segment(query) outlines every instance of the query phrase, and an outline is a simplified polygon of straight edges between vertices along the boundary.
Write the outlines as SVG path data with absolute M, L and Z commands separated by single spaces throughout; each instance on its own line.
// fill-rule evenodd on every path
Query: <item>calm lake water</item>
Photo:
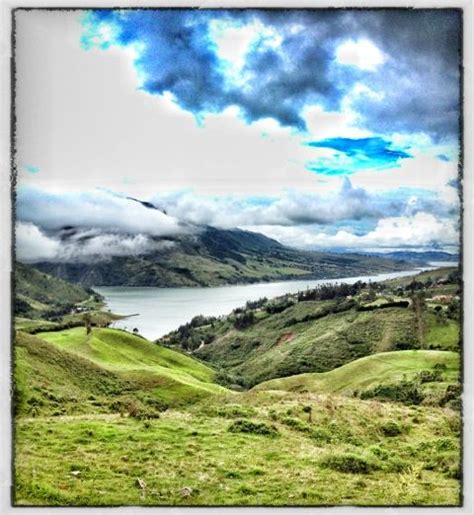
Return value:
M 351 284 L 359 280 L 366 281 L 376 281 L 413 275 L 420 271 L 438 268 L 434 266 L 421 268 L 411 271 L 398 272 L 375 275 L 333 279 L 313 280 L 297 280 L 245 285 L 235 285 L 214 287 L 174 288 L 139 287 L 93 287 L 98 292 L 104 296 L 107 306 L 112 312 L 124 315 L 136 315 L 116 322 L 114 326 L 132 331 L 136 327 L 142 335 L 149 339 L 154 340 L 176 329 L 181 325 L 190 321 L 195 315 L 216 316 L 228 314 L 234 309 L 245 304 L 249 300 L 256 300 L 262 297 L 272 298 L 289 293 L 293 293 L 322 284 L 346 283 Z

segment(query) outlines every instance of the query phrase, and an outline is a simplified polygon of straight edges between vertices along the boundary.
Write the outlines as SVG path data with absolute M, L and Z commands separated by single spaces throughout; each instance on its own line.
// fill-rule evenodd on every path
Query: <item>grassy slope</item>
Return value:
M 305 317 L 311 317 L 335 305 L 333 301 L 306 301 L 297 303 L 280 313 L 271 315 L 263 311 L 254 312 L 256 321 L 248 328 L 239 330 L 234 327 L 232 316 L 215 321 L 210 325 L 190 329 L 195 341 L 213 341 L 193 352 L 197 357 L 223 368 L 232 376 L 242 378 L 244 386 L 252 386 L 266 380 L 307 372 L 325 372 L 367 355 L 394 350 L 423 348 L 455 351 L 459 350 L 459 322 L 447 319 L 444 323 L 437 322 L 432 309 L 424 311 L 423 335 L 420 334 L 417 316 L 413 309 L 397 307 L 361 312 L 353 309 L 339 313 L 333 313 L 316 320 L 301 322 Z M 424 272 L 414 276 L 382 282 L 388 290 L 393 290 L 389 296 L 394 300 L 410 300 L 410 292 L 398 297 L 394 292 L 396 288 L 410 284 L 414 279 L 418 282 L 445 280 L 457 267 L 450 267 L 437 270 Z M 437 294 L 440 289 L 449 289 L 455 292 L 460 285 L 454 284 L 432 286 L 429 294 Z M 378 297 L 372 304 L 383 304 L 385 300 Z M 166 336 L 162 341 L 166 346 L 170 340 Z
M 74 285 L 60 279 L 41 272 L 30 266 L 17 262 L 15 266 L 15 287 L 17 296 L 31 305 L 34 310 L 40 312 L 48 310 L 53 306 L 60 306 L 82 302 L 87 300 L 91 295 L 78 285 Z
M 138 337 L 120 331 L 108 329 L 93 329 L 92 337 L 87 337 L 84 328 L 75 328 L 70 330 L 42 333 L 35 337 L 19 332 L 17 338 L 16 380 L 23 392 L 22 410 L 28 412 L 28 406 L 35 406 L 39 412 L 62 407 L 69 413 L 79 411 L 73 406 L 75 398 L 80 411 L 87 412 L 91 406 L 97 406 L 106 412 L 113 401 L 112 396 L 124 395 L 128 392 L 144 391 L 156 398 L 171 404 L 185 403 L 210 394 L 224 392 L 224 388 L 212 383 L 214 372 L 208 367 L 187 356 L 161 347 Z M 51 403 L 48 399 L 49 392 L 61 402 Z M 30 401 L 31 397 L 42 399 L 38 402 Z M 96 387 L 104 380 L 105 384 L 103 388 Z M 96 404 L 88 402 L 84 404 L 84 400 L 97 401 Z
M 447 366 L 446 379 L 450 382 L 456 382 L 459 369 L 459 354 L 454 352 L 415 350 L 387 352 L 361 358 L 329 372 L 301 374 L 285 378 L 271 380 L 257 385 L 254 390 L 263 390 L 306 391 L 317 393 L 338 393 L 351 392 L 372 387 L 376 385 L 400 380 L 405 376 L 409 379 L 419 371 L 429 369 L 439 363 Z
M 267 316 L 245 330 L 237 330 L 227 321 L 220 322 L 222 327 L 216 329 L 217 337 L 214 341 L 195 352 L 196 356 L 241 375 L 253 386 L 261 381 L 308 371 L 328 371 L 355 359 L 377 352 L 391 350 L 403 345 L 416 346 L 415 321 L 413 313 L 410 309 L 393 308 L 369 312 L 350 311 L 329 315 L 318 320 L 287 325 L 291 319 L 301 320 L 304 316 L 315 313 L 328 304 L 323 302 L 301 302 L 278 314 Z
M 316 278 L 344 277 L 411 269 L 412 265 L 402 262 L 370 256 L 333 254 L 321 252 L 304 251 L 286 247 L 260 234 L 239 230 L 224 230 L 207 227 L 200 233 L 191 237 L 186 236 L 175 242 L 173 246 L 157 253 L 138 256 L 116 257 L 109 262 L 101 262 L 92 264 L 76 263 L 41 263 L 36 265 L 42 270 L 67 280 L 89 286 L 97 285 L 152 286 L 206 286 L 247 283 L 297 278 L 305 275 Z
M 15 388 L 16 412 L 20 415 L 52 415 L 100 412 L 108 412 L 111 404 L 115 398 L 132 390 L 132 385 L 118 375 L 104 369 L 89 360 L 74 354 L 66 352 L 37 337 L 18 331 L 15 344 Z
M 17 425 L 16 452 L 16 505 L 62 505 L 314 505 L 337 504 L 382 505 L 454 505 L 459 503 L 459 415 L 449 410 L 438 408 L 414 407 L 311 394 L 287 394 L 275 395 L 270 392 L 252 392 L 226 398 L 212 398 L 185 411 L 181 409 L 166 411 L 160 419 L 145 423 L 115 415 L 92 415 L 86 418 L 20 419 Z M 276 437 L 228 432 L 234 417 L 243 417 L 258 423 L 275 426 L 278 432 Z M 366 473 L 342 472 L 333 468 L 342 459 L 353 456 L 371 468 Z M 400 429 L 400 435 L 390 437 L 383 431 L 386 424 L 395 422 Z M 309 405 L 313 408 L 312 424 L 302 408 Z M 137 482 L 138 477 L 147 485 L 142 489 Z

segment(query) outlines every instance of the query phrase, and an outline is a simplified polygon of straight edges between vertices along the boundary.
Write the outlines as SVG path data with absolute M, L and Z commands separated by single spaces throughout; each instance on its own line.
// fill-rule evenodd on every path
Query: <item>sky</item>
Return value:
M 160 251 L 165 237 L 198 232 L 204 225 L 257 231 L 291 246 L 324 250 L 385 251 L 400 249 L 458 251 L 459 231 L 458 160 L 459 153 L 460 13 L 454 10 L 166 10 L 16 11 L 16 65 L 17 256 L 24 261 L 84 259 Z M 159 209 L 149 209 L 133 199 L 150 202 Z

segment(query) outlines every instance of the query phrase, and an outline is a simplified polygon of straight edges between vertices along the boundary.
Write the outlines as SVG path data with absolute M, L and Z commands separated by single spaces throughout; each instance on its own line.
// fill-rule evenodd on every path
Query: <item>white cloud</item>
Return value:
M 60 249 L 60 245 L 59 241 L 47 237 L 38 227 L 31 223 L 26 223 L 18 222 L 16 225 L 16 255 L 19 260 L 25 262 L 45 260 L 53 259 L 57 256 Z
M 58 262 L 79 262 L 102 261 L 106 260 L 113 256 L 122 256 L 141 255 L 163 250 L 169 248 L 174 243 L 166 241 L 155 241 L 147 235 L 141 234 L 130 235 L 101 233 L 97 231 L 81 231 L 66 238 L 60 233 L 48 234 L 32 223 L 16 222 L 16 246 L 17 256 L 20 261 L 27 262 L 49 261 Z
M 355 66 L 360 69 L 368 71 L 374 71 L 388 59 L 383 52 L 371 41 L 367 39 L 354 40 L 350 39 L 341 44 L 336 50 L 336 59 L 339 64 Z
M 335 234 L 328 234 L 321 232 L 316 232 L 312 229 L 301 227 L 268 226 L 262 227 L 245 227 L 249 230 L 257 230 L 285 244 L 292 246 L 326 249 L 339 248 L 361 250 L 384 249 L 393 249 L 409 247 L 414 248 L 429 248 L 435 245 L 448 248 L 457 245 L 459 241 L 459 236 L 455 222 L 451 220 L 437 218 L 431 214 L 420 212 L 412 216 L 389 217 L 381 219 L 373 230 L 364 235 L 357 235 L 342 229 Z
M 372 135 L 369 131 L 361 129 L 355 126 L 357 121 L 357 114 L 348 107 L 339 112 L 325 111 L 321 106 L 313 105 L 305 109 L 303 115 L 312 138 L 317 139 L 321 139 L 338 137 L 355 138 L 360 138 Z
M 37 188 L 23 187 L 18 190 L 17 205 L 17 216 L 21 221 L 34 223 L 47 230 L 58 230 L 65 226 L 84 228 L 94 228 L 108 231 L 137 234 L 142 233 L 157 236 L 172 235 L 187 232 L 191 229 L 181 225 L 178 220 L 157 210 L 147 208 L 137 202 L 104 191 L 84 192 L 75 193 L 71 192 L 61 194 L 55 193 L 48 193 Z

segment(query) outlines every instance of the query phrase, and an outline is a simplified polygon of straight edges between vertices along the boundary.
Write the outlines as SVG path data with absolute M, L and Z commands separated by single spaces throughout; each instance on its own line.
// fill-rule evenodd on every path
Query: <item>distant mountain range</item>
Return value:
M 99 260 L 88 262 L 42 262 L 34 264 L 35 268 L 66 280 L 86 286 L 153 286 L 164 287 L 209 286 L 306 278 L 332 278 L 365 275 L 410 269 L 413 265 L 389 256 L 366 256 L 355 254 L 340 254 L 300 250 L 287 247 L 261 234 L 236 229 L 228 230 L 206 227 L 199 234 L 175 237 L 166 241 L 172 245 L 155 252 L 141 255 L 112 257 L 108 260 Z
M 430 262 L 439 262 L 446 261 L 459 262 L 459 255 L 441 251 L 393 251 L 395 252 L 383 253 L 371 253 L 371 255 L 381 257 L 386 257 L 391 259 L 408 261 L 411 262 L 421 262 L 425 263 Z

